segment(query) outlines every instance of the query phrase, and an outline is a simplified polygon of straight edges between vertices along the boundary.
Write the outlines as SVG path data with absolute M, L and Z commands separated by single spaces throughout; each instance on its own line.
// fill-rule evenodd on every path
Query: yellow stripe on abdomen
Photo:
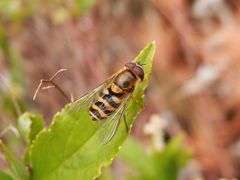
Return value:
M 90 112 L 94 114 L 98 119 L 103 119 L 107 117 L 107 116 L 102 109 L 99 108 L 101 107 L 99 107 L 94 104 L 93 104 L 90 109 Z
M 116 110 L 115 109 L 115 108 L 111 106 L 107 100 L 103 99 L 103 97 L 99 97 L 98 100 L 100 102 L 104 104 L 107 110 L 112 111 Z
M 117 94 L 122 93 L 123 93 L 123 90 L 120 88 L 114 83 L 113 83 L 110 88 L 111 88 L 112 92 Z

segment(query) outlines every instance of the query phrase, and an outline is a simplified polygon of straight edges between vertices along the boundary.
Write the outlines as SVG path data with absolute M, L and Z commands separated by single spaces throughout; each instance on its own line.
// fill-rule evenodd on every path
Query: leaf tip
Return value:
M 156 44 L 156 41 L 154 40 L 148 44 L 150 47 L 155 48 Z

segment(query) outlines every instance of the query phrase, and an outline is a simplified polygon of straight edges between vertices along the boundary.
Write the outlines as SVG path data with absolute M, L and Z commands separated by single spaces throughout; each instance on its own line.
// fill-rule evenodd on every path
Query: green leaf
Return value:
M 35 139 L 38 133 L 45 127 L 43 119 L 41 116 L 41 115 L 29 113 L 27 112 L 23 114 L 18 118 L 18 128 L 21 135 L 24 139 L 27 144 L 27 146 L 25 150 L 24 157 L 25 162 L 29 164 L 30 163 L 29 154 L 29 150 L 32 143 Z
M 5 29 L 1 26 L 0 27 L 0 47 L 3 52 L 4 55 L 8 54 L 9 52 L 8 53 L 9 49 L 9 44 Z
M 34 114 L 26 112 L 19 117 L 18 122 L 18 128 L 25 141 L 27 144 L 31 144 L 31 143 L 35 138 L 38 133 L 44 128 L 44 122 L 42 117 L 40 116 L 42 115 Z
M 13 180 L 13 178 L 8 174 L 4 172 L 0 171 L 0 179 L 3 180 Z
M 15 154 L 11 152 L 3 142 L 0 138 L 0 146 L 5 155 L 6 158 L 9 165 L 11 171 L 14 177 L 14 179 L 19 180 L 25 180 L 29 179 L 29 174 L 24 164 Z
M 78 1 L 80 0 L 75 0 L 76 6 L 75 4 L 76 10 L 76 11 L 81 13 L 89 9 L 90 8 L 95 4 L 96 0 L 82 0 Z
M 55 116 L 53 122 L 48 130 L 42 131 L 36 139 L 32 147 L 33 179 L 77 179 L 92 179 L 99 176 L 101 172 L 101 168 L 110 164 L 116 155 L 127 136 L 125 124 L 121 122 L 113 139 L 106 145 L 101 144 L 99 137 L 99 131 L 100 123 L 92 121 L 88 111 L 77 112 L 73 113 L 66 113 L 64 110 Z M 127 123 L 131 126 L 143 107 L 144 91 L 148 84 L 150 77 L 153 57 L 155 49 L 155 43 L 153 42 L 148 44 L 145 48 L 134 61 L 141 64 L 145 64 L 143 67 L 145 74 L 145 79 L 137 87 L 133 94 L 134 99 L 131 99 L 125 113 Z
M 132 167 L 137 171 L 139 175 L 138 179 L 149 179 L 149 177 L 153 177 L 155 173 L 151 158 L 148 156 L 144 150 L 137 141 L 133 138 L 128 138 L 126 142 L 124 144 L 122 149 L 119 154 L 119 156 L 124 162 Z
M 22 98 L 23 94 L 23 92 L 25 81 L 23 67 L 23 62 L 21 57 L 17 50 L 13 49 L 10 43 L 9 46 L 9 58 L 8 58 L 10 66 L 10 70 L 11 86 L 9 87 L 12 94 L 17 98 Z
M 111 168 L 107 167 L 108 168 L 103 168 L 102 173 L 100 177 L 96 178 L 98 180 L 114 180 L 113 174 L 112 173 Z
M 158 179 L 161 180 L 170 179 L 168 180 L 173 180 L 177 179 L 177 176 L 180 169 L 186 165 L 186 164 L 191 157 L 191 153 L 192 154 L 190 150 L 182 147 L 183 136 L 181 135 L 175 138 L 169 142 L 163 151 L 164 152 L 157 152 L 152 155 L 152 159 L 155 166 L 155 170 L 158 174 Z
M 120 158 L 128 165 L 136 170 L 137 177 L 133 177 L 130 179 L 145 180 L 156 180 L 154 179 L 163 180 L 173 180 L 177 179 L 177 176 L 181 168 L 185 166 L 191 156 L 191 152 L 187 149 L 182 147 L 182 141 L 183 137 L 180 135 L 175 138 L 168 143 L 164 149 L 160 152 L 156 151 L 146 154 L 142 147 L 138 143 L 135 139 L 128 139 L 124 145 L 122 150 L 120 153 Z

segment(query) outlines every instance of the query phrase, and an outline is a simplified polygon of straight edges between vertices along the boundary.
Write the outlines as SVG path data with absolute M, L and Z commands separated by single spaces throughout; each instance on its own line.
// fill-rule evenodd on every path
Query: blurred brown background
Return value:
M 240 178 L 240 80 L 240 2 L 236 0 L 225 1 L 221 0 L 121 0 L 85 1 L 81 4 L 73 0 L 40 1 L 14 0 L 2 0 L 0 4 L 0 74 L 1 78 L 0 91 L 2 97 L 0 101 L 0 128 L 2 132 L 16 117 L 15 108 L 12 107 L 12 95 L 20 103 L 21 110 L 36 111 L 42 113 L 49 125 L 52 116 L 67 102 L 59 92 L 53 89 L 40 91 L 35 102 L 31 99 L 41 78 L 48 78 L 62 67 L 69 70 L 62 73 L 56 80 L 68 93 L 72 93 L 76 99 L 103 81 L 126 63 L 134 59 L 140 50 L 150 41 L 156 40 L 156 53 L 154 58 L 152 78 L 146 94 L 145 108 L 136 122 L 132 132 L 144 145 L 148 144 L 149 139 L 143 132 L 144 126 L 154 115 L 162 121 L 166 121 L 167 125 L 164 130 L 167 139 L 183 131 L 186 135 L 185 139 L 186 143 L 193 151 L 193 159 L 188 166 L 194 178 L 212 179 L 225 178 Z

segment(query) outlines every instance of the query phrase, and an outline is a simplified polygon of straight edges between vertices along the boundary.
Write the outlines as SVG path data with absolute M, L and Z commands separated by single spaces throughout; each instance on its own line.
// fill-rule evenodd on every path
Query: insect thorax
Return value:
M 121 72 L 115 79 L 114 83 L 120 88 L 124 90 L 128 90 L 132 89 L 135 85 L 137 81 L 137 79 L 135 75 L 130 71 L 128 70 L 124 70 L 126 71 Z

